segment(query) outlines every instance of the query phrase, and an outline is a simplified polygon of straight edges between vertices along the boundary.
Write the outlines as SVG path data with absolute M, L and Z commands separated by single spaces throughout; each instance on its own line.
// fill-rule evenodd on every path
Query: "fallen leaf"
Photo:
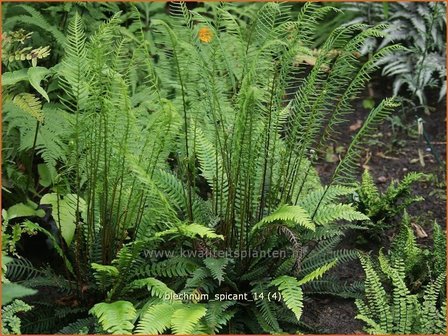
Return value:
M 421 226 L 415 223 L 412 223 L 412 227 L 413 227 L 416 234 L 418 238 L 427 238 L 428 236 L 427 234 Z
M 377 151 L 376 156 L 386 159 L 395 160 L 399 160 L 399 158 L 388 156 L 386 155 L 382 152 L 378 152 Z
M 381 176 L 377 178 L 378 182 L 383 183 L 384 183 L 388 180 L 387 179 L 385 176 Z
M 362 120 L 358 119 L 355 123 L 349 126 L 349 130 L 351 131 L 355 131 L 359 129 L 360 127 L 361 129 L 362 124 Z

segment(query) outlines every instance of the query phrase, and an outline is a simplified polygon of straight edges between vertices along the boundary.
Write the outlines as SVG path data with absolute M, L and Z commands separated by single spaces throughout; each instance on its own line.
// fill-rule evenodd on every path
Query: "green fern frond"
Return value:
M 208 303 L 207 308 L 207 312 L 204 318 L 207 326 L 212 333 L 217 333 L 228 324 L 231 319 L 235 316 L 237 310 L 229 310 L 229 308 L 235 305 L 235 302 L 229 301 L 213 301 Z
M 392 319 L 390 307 L 388 300 L 388 297 L 383 287 L 380 279 L 372 264 L 371 260 L 367 257 L 360 254 L 359 257 L 364 270 L 366 274 L 365 289 L 368 302 L 368 306 L 366 306 L 372 317 L 371 320 L 376 319 L 379 321 L 379 332 L 383 332 L 386 333 L 392 329 Z M 363 307 L 363 305 L 357 299 L 356 304 L 358 308 Z
M 171 317 L 171 327 L 174 333 L 179 335 L 183 335 L 190 334 L 194 331 L 198 324 L 200 319 L 206 315 L 207 309 L 205 305 L 199 304 L 191 304 L 189 305 L 185 305 L 181 308 L 175 310 Z
M 19 6 L 30 15 L 22 15 L 13 17 L 12 20 L 25 24 L 35 26 L 51 34 L 54 38 L 61 46 L 64 45 L 65 37 L 63 33 L 55 26 L 49 23 L 41 13 L 37 10 L 31 6 L 26 4 L 23 4 Z
M 172 278 L 175 277 L 184 277 L 189 275 L 193 273 L 198 267 L 196 263 L 189 258 L 183 257 L 174 257 L 169 259 L 155 263 L 151 264 L 146 264 L 141 267 L 135 271 L 136 275 L 143 276 L 160 276 Z
M 86 37 L 84 31 L 81 15 L 76 12 L 68 26 L 67 37 L 65 44 L 65 55 L 62 61 L 61 67 L 58 71 L 60 78 L 61 86 L 71 99 L 72 100 L 67 100 L 65 104 L 70 111 L 78 111 L 83 108 L 87 102 L 88 92 L 88 87 L 87 83 L 89 67 L 88 65 L 86 45 Z
M 92 263 L 91 266 L 93 270 L 93 275 L 97 283 L 97 285 L 104 289 L 105 289 L 111 286 L 117 279 L 119 275 L 119 271 L 115 266 L 109 265 L 102 265 L 94 263 Z
M 317 280 L 323 276 L 326 272 L 332 268 L 337 264 L 337 259 L 333 261 L 328 263 L 318 268 L 304 276 L 301 280 L 298 281 L 299 285 L 301 285 L 305 284 L 314 280 Z
M 134 308 L 133 304 L 127 301 L 117 301 L 112 303 L 99 303 L 95 305 L 90 309 L 89 313 L 95 316 L 98 320 L 104 330 L 113 334 L 131 334 L 134 326 L 133 323 L 137 315 L 136 309 Z
M 172 317 L 177 307 L 181 307 L 181 304 L 174 304 L 166 302 L 156 303 L 148 306 L 146 310 L 144 310 L 137 325 L 135 330 L 136 334 L 145 335 L 163 334 L 171 327 L 171 323 Z
M 36 277 L 40 275 L 43 275 L 43 271 L 38 269 L 32 265 L 30 261 L 22 257 L 23 258 L 12 258 L 10 262 L 7 265 L 7 270 L 5 275 L 9 280 L 14 281 L 25 280 Z
M 322 205 L 331 203 L 343 196 L 352 194 L 356 189 L 339 185 L 332 185 L 327 188 L 319 187 L 312 191 L 308 194 L 299 199 L 298 205 L 299 205 L 306 209 L 310 213 L 315 210 L 321 199 L 325 193 L 325 199 L 323 199 L 321 203 Z
M 198 236 L 201 238 L 215 239 L 219 239 L 223 240 L 224 237 L 215 233 L 214 230 L 210 229 L 203 225 L 195 223 L 190 224 L 182 224 L 175 228 L 168 230 L 156 233 L 156 237 L 161 237 L 172 234 L 176 235 L 176 234 L 192 238 L 197 238 Z
M 271 301 L 264 299 L 260 299 L 256 301 L 256 307 L 254 307 L 254 313 L 263 331 L 268 332 L 280 332 L 281 330 L 278 322 L 277 313 L 274 305 Z M 255 293 L 259 298 L 262 294 L 265 299 L 268 293 L 266 287 L 262 283 L 258 283 L 251 289 L 252 293 Z
M 159 280 L 154 278 L 146 278 L 142 279 L 134 280 L 129 286 L 129 288 L 141 288 L 146 286 L 151 295 L 151 296 L 156 297 L 162 299 L 166 297 L 166 295 L 171 295 L 175 292 L 173 290 L 169 288 L 166 284 Z
M 313 219 L 317 224 L 321 225 L 325 225 L 341 219 L 351 222 L 352 221 L 366 221 L 371 220 L 367 216 L 360 212 L 355 210 L 353 206 L 349 204 L 329 204 L 327 205 L 321 205 L 315 215 Z
M 440 274 L 446 272 L 446 237 L 445 233 L 437 223 L 435 220 L 433 226 L 434 227 L 433 234 L 434 248 L 433 252 L 434 258 L 434 268 L 435 274 Z
M 69 324 L 60 330 L 57 334 L 88 334 L 93 331 L 92 330 L 95 323 L 95 318 L 93 317 L 89 317 L 85 318 L 79 319 L 78 320 Z
M 220 283 L 225 280 L 224 279 L 225 269 L 230 260 L 227 258 L 206 258 L 205 260 L 204 258 L 204 263 L 209 270 L 212 275 L 214 279 L 218 280 L 218 284 L 222 284 Z
M 443 329 L 435 325 L 434 321 L 439 319 L 439 312 L 441 316 L 446 315 L 446 311 L 443 311 L 443 305 L 439 311 L 437 303 L 439 299 L 439 295 L 446 281 L 446 274 L 440 274 L 435 280 L 428 284 L 423 294 L 423 301 L 421 307 L 421 311 L 417 312 L 420 316 L 420 329 L 418 332 L 426 333 L 428 334 L 432 333 L 436 334 L 445 332 L 446 328 L 446 319 L 444 320 L 445 324 Z
M 42 112 L 42 104 L 40 100 L 33 94 L 27 93 L 20 93 L 13 98 L 12 102 L 23 111 L 27 113 L 37 120 L 38 122 L 43 123 L 44 121 L 44 116 Z
M 344 298 L 357 299 L 363 299 L 364 287 L 363 283 L 359 281 L 350 283 L 342 281 L 336 277 L 328 275 L 319 280 L 314 280 L 303 286 L 303 290 L 305 294 L 310 295 L 329 295 L 336 296 Z
M 360 191 L 363 199 L 366 199 L 367 203 L 371 204 L 376 202 L 379 200 L 380 194 L 378 189 L 374 182 L 373 178 L 369 171 L 370 170 L 365 169 L 363 175 L 362 175 Z
M 283 301 L 288 308 L 293 312 L 297 320 L 300 320 L 302 314 L 303 306 L 303 292 L 301 288 L 301 283 L 295 278 L 288 276 L 281 276 L 271 281 L 271 285 L 278 287 L 278 288 L 281 293 Z
M 294 227 L 297 225 L 302 226 L 308 229 L 313 231 L 315 230 L 315 226 L 306 210 L 299 206 L 282 205 L 275 211 L 269 215 L 265 217 L 252 228 L 251 232 L 252 234 L 263 227 L 271 223 L 280 222 L 284 222 L 288 226 Z
M 9 304 L 2 306 L 2 334 L 6 335 L 7 334 L 16 334 L 21 335 L 21 319 L 15 314 L 26 312 L 32 309 L 32 307 L 24 302 L 16 299 Z
M 367 119 L 352 141 L 345 155 L 336 168 L 331 179 L 331 184 L 352 184 L 353 180 L 353 173 L 354 167 L 356 167 L 363 144 L 370 138 L 373 133 L 377 131 L 377 127 L 395 108 L 399 106 L 395 98 L 385 98 L 376 108 L 372 110 Z

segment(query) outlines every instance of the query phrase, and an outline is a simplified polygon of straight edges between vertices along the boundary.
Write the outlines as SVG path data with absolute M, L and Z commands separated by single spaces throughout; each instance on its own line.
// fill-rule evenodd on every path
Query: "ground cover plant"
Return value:
M 209 334 L 332 333 L 312 319 L 313 304 L 322 297 L 335 305 L 349 302 L 352 308 L 349 325 L 338 327 L 370 333 L 442 333 L 445 328 L 445 237 L 439 225 L 445 219 L 435 212 L 429 227 L 416 221 L 425 213 L 416 207 L 428 196 L 438 200 L 441 193 L 429 195 L 415 192 L 415 184 L 440 189 L 445 164 L 431 155 L 421 159 L 428 162 L 423 172 L 411 172 L 398 181 L 392 181 L 387 189 L 376 186 L 375 170 L 364 156 L 386 120 L 398 112 L 405 98 L 391 91 L 374 101 L 358 123 L 359 104 L 372 77 L 381 83 L 381 60 L 406 49 L 399 44 L 390 44 L 364 57 L 361 52 L 367 40 L 388 38 L 386 26 L 355 23 L 338 24 L 318 45 L 316 38 L 326 17 L 338 15 L 340 9 L 317 3 L 77 3 L 3 4 L 2 77 L 3 144 L 2 187 L 2 329 L 4 333 L 175 334 Z M 340 274 L 347 268 L 358 268 L 357 278 L 348 279 Z M 329 152 L 336 142 L 344 145 Z

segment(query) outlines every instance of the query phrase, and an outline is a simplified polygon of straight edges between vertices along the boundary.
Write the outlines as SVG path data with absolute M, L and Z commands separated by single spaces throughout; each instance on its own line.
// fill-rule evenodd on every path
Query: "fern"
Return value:
M 21 334 L 21 319 L 15 314 L 26 312 L 32 309 L 33 307 L 20 300 L 15 300 L 9 304 L 2 307 L 2 334 Z
M 418 196 L 414 196 L 411 188 L 414 183 L 424 181 L 429 177 L 425 174 L 416 172 L 411 172 L 405 175 L 401 181 L 393 181 L 384 193 L 380 193 L 374 183 L 370 173 L 366 170 L 363 174 L 361 183 L 358 189 L 358 193 L 359 199 L 357 203 L 358 210 L 367 215 L 375 224 L 375 230 L 379 232 L 385 229 L 396 215 L 402 213 L 407 207 L 416 202 L 424 200 Z
M 218 284 L 220 284 L 224 280 L 224 276 L 225 272 L 224 271 L 226 267 L 229 262 L 229 259 L 225 258 L 220 259 L 212 258 L 207 258 L 203 260 L 206 266 L 210 271 L 214 279 L 218 280 Z
M 176 306 L 170 303 L 162 302 L 163 303 L 154 304 L 148 307 L 142 314 L 136 328 L 136 334 L 162 334 L 171 327 L 171 322 Z
M 98 320 L 104 330 L 113 334 L 131 334 L 133 327 L 133 323 L 136 316 L 136 311 L 132 303 L 125 301 L 118 301 L 111 303 L 97 303 L 94 307 L 90 309 L 89 313 L 95 316 Z
M 200 319 L 205 316 L 206 312 L 206 307 L 199 304 L 193 305 L 187 305 L 183 307 L 178 309 L 173 313 L 171 321 L 173 333 L 183 335 L 192 333 L 197 325 Z
M 436 324 L 432 321 L 440 321 L 440 316 L 446 316 L 446 312 L 438 308 L 437 299 L 440 290 L 445 280 L 445 274 L 441 274 L 436 281 L 429 284 L 424 292 L 421 300 L 416 294 L 411 294 L 404 281 L 405 273 L 405 265 L 403 259 L 396 259 L 392 265 L 385 256 L 380 253 L 379 260 L 381 272 L 387 276 L 391 281 L 392 287 L 392 294 L 387 293 L 385 287 L 380 279 L 379 273 L 373 268 L 372 263 L 368 257 L 360 255 L 360 259 L 366 275 L 365 289 L 366 291 L 366 301 L 356 300 L 359 313 L 356 318 L 360 319 L 366 323 L 366 331 L 372 334 L 387 333 L 395 333 L 406 334 L 421 333 L 432 334 L 443 333 L 446 328 L 446 323 Z
M 82 319 L 62 330 L 105 333 L 174 334 L 211 333 L 231 331 L 261 333 L 296 332 L 303 309 L 303 286 L 326 288 L 324 274 L 336 265 L 353 259 L 353 251 L 337 250 L 338 238 L 349 228 L 359 228 L 367 217 L 342 200 L 354 190 L 339 184 L 351 185 L 360 151 L 373 130 L 395 105 L 392 99 L 386 100 L 370 115 L 335 172 L 329 186 L 322 186 L 315 164 L 325 143 L 352 109 L 351 102 L 362 90 L 381 52 L 365 64 L 355 56 L 365 39 L 380 36 L 382 26 L 350 25 L 336 29 L 318 51 L 313 51 L 313 36 L 322 21 L 334 9 L 310 3 L 303 6 L 296 18 L 289 5 L 278 3 L 254 4 L 241 14 L 239 4 L 207 3 L 193 9 L 181 2 L 169 4 L 171 17 L 149 15 L 147 4 L 132 5 L 129 12 L 110 14 L 109 7 L 108 20 L 98 25 L 88 22 L 91 4 L 74 4 L 69 16 L 62 61 L 51 70 L 49 97 L 59 103 L 39 105 L 44 123 L 28 112 L 22 111 L 10 101 L 8 127 L 13 145 L 13 132 L 21 134 L 22 151 L 35 150 L 55 172 L 51 194 L 36 192 L 41 204 L 50 204 L 64 240 L 60 242 L 46 230 L 29 221 L 21 225 L 49 236 L 68 271 L 68 280 L 55 288 L 62 288 L 73 285 L 76 298 L 104 298 L 105 302 L 91 302 L 93 319 Z M 259 299 L 254 306 L 236 301 L 198 303 L 194 300 L 165 300 L 166 295 L 176 293 L 216 295 L 229 292 L 266 294 L 273 285 L 283 294 L 284 304 Z M 58 315 L 65 319 L 58 322 L 46 307 L 38 310 L 47 314 L 35 330 L 61 330 L 69 318 L 85 318 L 81 309 L 61 309 Z M 42 29 L 53 33 L 38 14 L 23 7 Z M 40 81 L 47 78 L 43 69 L 30 85 L 39 92 Z M 285 259 L 263 255 L 278 250 L 292 253 Z M 223 247 L 238 253 L 238 257 L 220 257 Z M 23 73 L 16 73 L 10 82 L 23 82 Z M 34 285 L 46 283 L 40 276 Z M 255 249 L 261 256 L 250 254 Z
M 43 271 L 38 269 L 31 264 L 31 262 L 24 258 L 13 258 L 7 265 L 6 277 L 13 281 L 28 279 L 38 276 L 43 274 Z
M 294 314 L 298 321 L 300 319 L 302 314 L 303 306 L 303 294 L 300 281 L 292 277 L 286 276 L 282 276 L 278 278 L 271 281 L 272 286 L 277 286 L 281 293 L 283 300 L 285 304 Z
M 212 333 L 217 333 L 226 326 L 229 322 L 234 316 L 237 310 L 228 309 L 235 305 L 235 303 L 230 301 L 214 301 L 208 303 L 207 308 L 207 312 L 204 318 L 207 326 Z
M 95 318 L 93 317 L 86 317 L 88 318 L 79 319 L 75 322 L 71 323 L 60 330 L 57 334 L 89 334 L 90 329 L 91 330 L 95 323 Z
M 134 281 L 130 284 L 130 288 L 140 288 L 146 286 L 151 295 L 152 296 L 157 297 L 162 299 L 166 297 L 166 296 L 174 293 L 175 292 L 166 285 L 166 284 L 161 281 L 154 278 L 146 278 L 144 279 L 139 279 Z
M 274 305 L 271 301 L 263 299 L 256 300 L 256 306 L 259 312 L 258 315 L 256 312 L 255 314 L 263 330 L 269 332 L 277 332 L 281 331 Z M 263 295 L 264 298 L 267 294 L 265 286 L 260 283 L 253 287 L 252 291 L 258 295 Z M 294 309 L 298 308 L 294 306 Z M 293 301 L 289 303 L 294 303 Z
M 389 24 L 385 31 L 385 37 L 381 40 L 370 39 L 363 47 L 363 54 L 394 43 L 399 42 L 408 49 L 398 50 L 381 58 L 378 65 L 382 67 L 382 73 L 394 79 L 393 88 L 395 96 L 405 87 L 410 94 L 418 99 L 419 103 L 424 106 L 428 104 L 427 91 L 428 87 L 437 87 L 440 101 L 445 95 L 446 90 L 445 79 L 445 66 L 443 61 L 446 52 L 443 47 L 443 30 L 446 25 L 445 10 L 445 4 L 410 4 L 398 3 L 389 5 L 389 15 L 385 16 L 381 4 L 353 4 L 342 6 L 354 15 L 357 22 L 367 21 L 371 24 L 383 22 Z
M 367 119 L 350 144 L 345 155 L 336 168 L 331 179 L 332 183 L 341 184 L 347 183 L 352 180 L 352 172 L 351 167 L 355 165 L 362 149 L 362 145 L 376 130 L 377 125 L 399 105 L 394 98 L 389 98 L 381 102 L 369 115 Z
M 273 223 L 278 221 L 285 222 L 286 225 L 292 225 L 296 224 L 304 227 L 311 230 L 315 230 L 315 226 L 311 220 L 308 213 L 302 208 L 299 206 L 293 206 L 283 205 L 278 209 L 271 214 L 264 218 L 252 228 L 252 233 L 270 223 Z

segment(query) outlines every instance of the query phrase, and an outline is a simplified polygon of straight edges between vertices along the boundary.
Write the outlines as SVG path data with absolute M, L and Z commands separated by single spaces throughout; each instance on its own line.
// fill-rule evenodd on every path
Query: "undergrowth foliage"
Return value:
M 385 39 L 379 40 L 374 38 L 368 39 L 363 48 L 363 53 L 372 52 L 389 44 L 400 43 L 407 48 L 384 56 L 380 62 L 383 74 L 393 78 L 393 93 L 397 94 L 406 90 L 411 96 L 423 106 L 431 105 L 429 90 L 432 89 L 438 93 L 438 101 L 442 100 L 446 94 L 446 50 L 445 46 L 446 24 L 446 4 L 442 2 L 428 2 L 416 3 L 398 2 L 384 5 L 380 3 L 347 3 L 341 6 L 345 12 L 354 17 L 350 22 L 375 24 L 383 23 L 387 24 Z
M 380 271 L 376 270 L 370 258 L 366 256 L 360 256 L 361 262 L 366 275 L 366 301 L 356 300 L 356 304 L 359 311 L 357 318 L 366 323 L 365 330 L 371 334 L 444 334 L 446 330 L 446 303 L 444 299 L 440 299 L 440 293 L 444 291 L 444 286 L 446 282 L 446 273 L 441 273 L 433 280 L 420 293 L 412 294 L 405 281 L 406 268 L 405 260 L 397 258 L 392 262 L 380 253 L 378 259 Z M 393 288 L 387 291 L 381 280 L 384 275 Z
M 326 143 L 335 136 L 335 130 L 353 110 L 351 101 L 361 92 L 381 58 L 401 48 L 395 45 L 385 47 L 364 63 L 357 52 L 367 38 L 382 36 L 383 27 L 360 24 L 337 27 L 315 55 L 312 39 L 322 18 L 334 8 L 305 3 L 296 18 L 287 4 L 270 3 L 254 5 L 241 17 L 230 3 L 208 3 L 192 11 L 182 1 L 170 4 L 170 18 L 144 21 L 138 7 L 132 6 L 129 13 L 116 13 L 90 34 L 86 32 L 83 16 L 77 11 L 70 18 L 64 38 L 52 30 L 57 41 L 64 43 L 64 57 L 54 68 L 41 70 L 57 87 L 51 103 L 35 104 L 34 114 L 5 102 L 6 132 L 20 132 L 19 144 L 9 136 L 8 143 L 43 160 L 38 190 L 29 184 L 22 190 L 42 207 L 50 207 L 56 234 L 38 224 L 43 215 L 25 216 L 16 225 L 46 235 L 62 261 L 61 270 L 39 269 L 32 274 L 18 271 L 24 259 L 16 258 L 14 279 L 31 288 L 52 287 L 67 293 L 68 302 L 60 310 L 41 299 L 31 303 L 38 308 L 25 315 L 22 332 L 78 332 L 158 334 L 225 333 L 274 333 L 302 331 L 303 298 L 308 294 L 322 293 L 359 298 L 359 285 L 340 283 L 325 274 L 332 268 L 358 257 L 355 251 L 336 248 L 347 228 L 361 228 L 369 218 L 344 200 L 356 190 L 357 161 L 365 144 L 380 123 L 398 104 L 395 98 L 387 98 L 371 111 L 333 172 L 328 184 L 323 186 L 313 165 L 324 154 Z M 257 300 L 252 306 L 240 299 L 202 300 L 200 294 L 212 296 L 230 292 L 264 297 L 276 291 L 281 301 Z M 19 80 L 26 80 L 38 91 L 38 87 L 23 72 L 8 72 L 13 90 Z M 286 258 L 255 255 L 250 253 L 286 251 Z M 312 66 L 301 61 L 305 56 L 316 58 Z M 170 255 L 150 255 L 154 251 L 170 251 Z M 189 299 L 176 299 L 179 294 L 191 295 Z M 233 252 L 223 257 L 219 254 L 224 250 Z M 195 252 L 184 257 L 183 251 Z M 34 129 L 33 142 L 28 140 Z

